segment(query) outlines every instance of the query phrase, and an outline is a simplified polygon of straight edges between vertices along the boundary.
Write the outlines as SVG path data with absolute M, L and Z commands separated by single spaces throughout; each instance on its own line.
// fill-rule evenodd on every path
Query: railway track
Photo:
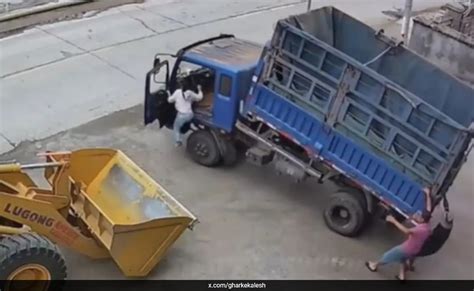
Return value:
M 143 3 L 145 0 L 70 0 L 72 1 L 59 3 L 42 5 L 34 8 L 18 10 L 0 16 L 0 37 L 3 37 L 20 32 L 26 29 L 37 25 L 78 18 L 82 17 L 86 12 L 93 11 L 102 11 L 114 7 L 126 4 L 139 3 Z

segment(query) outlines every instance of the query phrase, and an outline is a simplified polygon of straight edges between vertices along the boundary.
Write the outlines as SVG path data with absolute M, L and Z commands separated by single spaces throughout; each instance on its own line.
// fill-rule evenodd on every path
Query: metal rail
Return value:
M 45 168 L 57 167 L 61 166 L 65 164 L 64 162 L 46 162 L 44 163 L 38 163 L 21 165 L 20 168 L 23 170 L 42 169 Z
M 39 169 L 50 168 L 59 167 L 65 165 L 65 162 L 43 162 L 45 163 L 40 163 L 28 164 L 22 165 L 18 163 L 4 164 L 0 164 L 0 173 L 10 173 L 19 172 L 23 170 L 30 170 Z
M 60 19 L 64 19 L 73 18 L 89 11 L 99 11 L 126 4 L 139 3 L 143 3 L 145 0 L 73 0 L 69 2 L 53 4 L 48 5 L 48 4 L 29 9 L 23 9 L 5 14 L 7 15 L 0 16 L 0 36 L 17 32 L 36 25 L 48 23 Z

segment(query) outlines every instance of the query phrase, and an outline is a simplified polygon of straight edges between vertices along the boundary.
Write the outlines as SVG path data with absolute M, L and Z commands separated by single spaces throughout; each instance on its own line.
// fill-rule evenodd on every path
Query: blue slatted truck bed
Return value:
M 231 164 L 236 160 L 236 141 L 245 144 L 247 160 L 259 165 L 273 164 L 278 172 L 287 174 L 299 181 L 315 176 L 321 183 L 330 180 L 341 186 L 339 191 L 333 194 L 324 213 L 324 218 L 331 229 L 343 235 L 352 236 L 360 232 L 370 214 L 376 213 L 380 205 L 407 219 L 426 208 L 423 187 L 430 187 L 435 206 L 444 198 L 466 158 L 470 149 L 474 116 L 474 90 L 468 86 L 408 49 L 403 45 L 333 7 L 326 7 L 303 14 L 291 16 L 278 22 L 271 40 L 264 47 L 226 34 L 192 44 L 169 56 L 176 59 L 172 70 L 162 54 L 156 56 L 153 69 L 147 74 L 145 105 L 145 124 L 158 120 L 161 126 L 172 128 L 176 113 L 173 105 L 166 102 L 167 91 L 174 92 L 179 85 L 192 89 L 201 84 L 205 98 L 194 106 L 195 118 L 182 131 L 192 131 L 187 141 L 187 150 L 195 161 L 206 166 L 215 166 L 222 163 Z M 157 90 L 152 89 L 152 79 L 164 86 Z

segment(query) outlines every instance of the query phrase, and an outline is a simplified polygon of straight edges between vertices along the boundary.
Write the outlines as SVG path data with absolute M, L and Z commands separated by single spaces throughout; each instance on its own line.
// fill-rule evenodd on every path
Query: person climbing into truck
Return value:
M 426 208 L 420 213 L 415 214 L 413 218 L 418 225 L 409 229 L 399 222 L 391 215 L 387 215 L 386 221 L 393 224 L 408 237 L 403 244 L 396 246 L 384 253 L 379 261 L 367 261 L 365 264 L 368 269 L 372 272 L 376 272 L 379 266 L 380 266 L 392 263 L 400 263 L 400 269 L 399 274 L 395 277 L 399 280 L 405 280 L 405 271 L 407 262 L 418 254 L 431 233 L 431 229 L 429 223 L 431 216 L 431 212 L 427 210 L 431 208 L 431 203 L 430 190 L 426 187 L 423 191 L 426 197 Z
M 175 146 L 178 147 L 182 145 L 182 136 L 181 129 L 185 124 L 193 119 L 194 115 L 192 108 L 192 103 L 197 102 L 203 99 L 203 94 L 202 90 L 201 85 L 197 85 L 198 93 L 196 94 L 192 89 L 190 85 L 185 81 L 181 81 L 183 82 L 178 83 L 178 87 L 173 94 L 169 94 L 168 101 L 170 103 L 174 103 L 177 113 L 173 126 L 174 135 L 175 141 Z

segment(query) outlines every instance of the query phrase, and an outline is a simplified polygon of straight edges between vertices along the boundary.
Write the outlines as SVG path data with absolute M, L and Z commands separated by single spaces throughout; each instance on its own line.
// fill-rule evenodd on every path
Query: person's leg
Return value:
M 396 276 L 395 277 L 399 280 L 404 281 L 405 279 L 405 262 L 401 262 L 400 265 L 399 274 Z
M 182 140 L 181 129 L 183 125 L 192 120 L 193 116 L 193 114 L 187 114 L 177 113 L 177 115 L 175 119 L 173 128 L 176 145 L 180 145 L 182 144 Z
M 368 269 L 373 272 L 376 272 L 378 267 L 381 266 L 394 263 L 404 263 L 407 258 L 400 246 L 395 246 L 389 250 L 384 253 L 381 258 L 377 261 L 367 261 L 365 264 Z
M 406 264 L 406 270 L 411 271 L 411 272 L 415 271 L 414 263 L 415 261 L 415 257 L 410 257 L 412 258 L 407 259 Z
M 175 119 L 173 127 L 173 131 L 175 142 L 176 145 L 180 145 L 182 143 L 181 140 L 181 135 L 180 130 L 182 126 L 182 114 L 178 112 Z
M 406 271 L 409 270 L 410 270 L 410 266 L 412 265 L 414 261 L 414 257 L 406 254 L 402 251 L 402 257 L 400 263 L 400 268 L 399 273 L 396 277 L 396 279 L 403 281 L 406 279 Z
M 373 272 L 377 271 L 377 268 L 382 265 L 398 262 L 402 262 L 403 254 L 399 246 L 394 247 L 383 254 L 380 260 L 376 261 L 370 261 L 366 262 L 366 265 L 369 270 Z

